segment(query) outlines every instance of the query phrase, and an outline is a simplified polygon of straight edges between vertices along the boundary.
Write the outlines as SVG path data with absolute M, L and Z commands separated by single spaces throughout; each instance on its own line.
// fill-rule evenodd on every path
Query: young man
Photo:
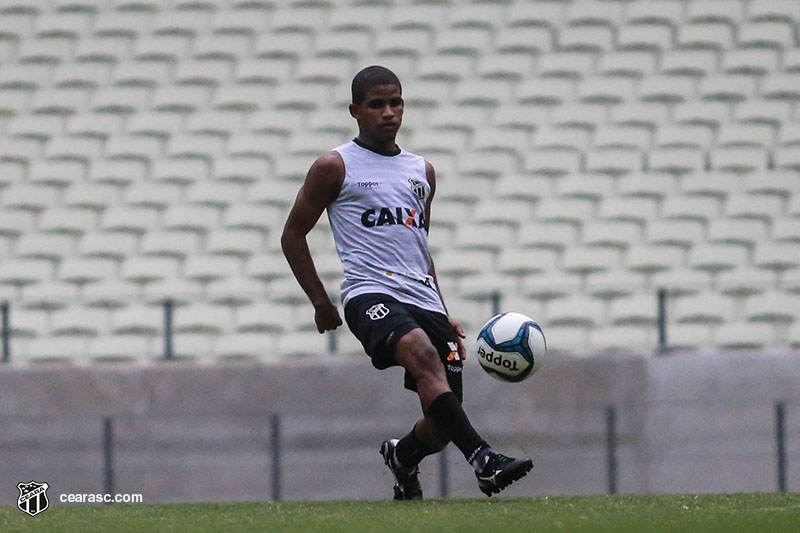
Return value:
M 422 499 L 417 466 L 425 456 L 438 452 L 452 440 L 475 470 L 480 490 L 490 496 L 527 474 L 533 467 L 531 459 L 514 459 L 497 453 L 475 432 L 462 408 L 462 361 L 465 356 L 462 327 L 448 316 L 439 291 L 427 240 L 435 182 L 434 168 L 427 161 L 398 147 L 395 141 L 404 111 L 400 80 L 389 69 L 375 65 L 361 70 L 353 79 L 350 115 L 357 120 L 359 132 L 355 139 L 318 158 L 311 167 L 286 221 L 280 244 L 296 278 L 314 305 L 317 329 L 321 333 L 343 324 L 336 307 L 330 300 L 316 272 L 305 237 L 327 208 L 337 250 L 345 271 L 341 291 L 346 321 L 378 370 L 399 365 L 405 369 L 405 387 L 419 394 L 423 415 L 404 438 L 386 440 L 379 450 L 396 480 L 395 500 Z

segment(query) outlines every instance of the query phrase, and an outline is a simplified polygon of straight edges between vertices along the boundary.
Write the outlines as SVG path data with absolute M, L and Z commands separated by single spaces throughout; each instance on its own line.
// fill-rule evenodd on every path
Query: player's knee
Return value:
M 440 378 L 444 378 L 443 368 L 439 359 L 438 353 L 433 346 L 425 333 L 420 330 L 413 330 L 402 337 L 398 343 L 397 350 L 397 357 L 399 362 L 418 380 L 436 380 Z

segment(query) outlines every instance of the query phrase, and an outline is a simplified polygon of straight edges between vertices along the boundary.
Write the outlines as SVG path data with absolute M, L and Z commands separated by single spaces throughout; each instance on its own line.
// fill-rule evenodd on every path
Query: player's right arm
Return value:
M 309 170 L 305 180 L 297 195 L 286 221 L 281 238 L 281 248 L 296 278 L 313 305 L 315 310 L 315 322 L 319 333 L 334 329 L 343 323 L 336 307 L 331 301 L 318 275 L 311 256 L 306 237 L 317 222 L 325 208 L 338 197 L 344 178 L 345 168 L 341 156 L 335 152 L 329 152 L 316 160 Z

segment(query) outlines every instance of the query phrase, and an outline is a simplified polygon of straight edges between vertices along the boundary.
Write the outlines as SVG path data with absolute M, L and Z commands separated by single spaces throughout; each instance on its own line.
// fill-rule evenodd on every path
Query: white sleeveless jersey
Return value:
M 424 158 L 403 150 L 392 156 L 380 155 L 351 141 L 334 149 L 343 158 L 345 169 L 344 180 L 338 198 L 327 207 L 328 215 L 338 254 L 343 265 L 344 278 L 340 288 L 344 305 L 356 295 L 367 293 L 387 294 L 402 302 L 412 304 L 428 310 L 445 313 L 442 301 L 429 272 L 431 264 L 427 243 L 428 227 L 424 212 L 431 189 L 427 180 Z

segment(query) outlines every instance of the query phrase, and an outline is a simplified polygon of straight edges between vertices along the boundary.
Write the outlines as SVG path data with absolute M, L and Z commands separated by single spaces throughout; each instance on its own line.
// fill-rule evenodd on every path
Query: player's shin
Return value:
M 428 408 L 427 413 L 446 434 L 464 455 L 467 460 L 476 470 L 480 470 L 485 463 L 485 459 L 491 451 L 489 444 L 475 431 L 462 407 L 461 403 L 452 391 L 448 391 L 435 398 Z

